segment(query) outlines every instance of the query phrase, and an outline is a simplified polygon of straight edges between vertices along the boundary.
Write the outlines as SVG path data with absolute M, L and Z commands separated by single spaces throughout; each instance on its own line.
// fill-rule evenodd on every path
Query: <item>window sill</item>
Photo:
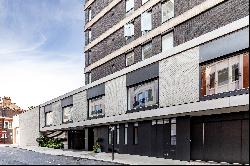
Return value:
M 200 97 L 200 101 L 212 100 L 213 99 L 221 98 L 240 95 L 247 94 L 249 94 L 249 88 L 245 88 L 247 89 L 241 89 L 233 91 L 232 91 L 221 93 L 210 95 L 202 96 Z
M 45 125 L 44 127 L 51 127 L 52 125 L 53 124 L 49 125 Z
M 97 119 L 104 118 L 106 116 L 104 115 L 96 115 L 98 116 L 88 117 L 88 120 Z
M 159 108 L 159 105 L 157 104 L 153 105 L 144 107 L 142 107 L 135 109 L 127 110 L 126 114 L 127 113 L 132 113 L 136 112 L 145 111 L 153 109 L 155 109 Z
M 66 124 L 73 123 L 73 120 L 69 120 L 71 121 L 63 122 L 62 123 L 62 124 Z

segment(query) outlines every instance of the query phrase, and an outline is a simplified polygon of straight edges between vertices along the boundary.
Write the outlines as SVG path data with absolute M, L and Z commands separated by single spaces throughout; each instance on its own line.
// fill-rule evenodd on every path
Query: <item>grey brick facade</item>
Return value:
M 174 29 L 174 45 L 176 46 L 180 44 L 184 43 L 192 39 L 200 36 L 204 34 L 212 31 L 216 29 L 248 15 L 249 15 L 249 1 L 247 0 L 230 0 L 225 2 L 198 16 L 178 26 Z

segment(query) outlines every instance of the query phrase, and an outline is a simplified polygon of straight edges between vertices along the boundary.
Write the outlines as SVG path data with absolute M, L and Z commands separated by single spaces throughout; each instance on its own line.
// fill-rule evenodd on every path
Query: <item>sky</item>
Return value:
M 0 0 L 0 97 L 8 96 L 12 98 L 12 101 L 25 110 L 30 106 L 36 106 L 71 91 L 84 85 L 84 55 L 83 51 L 84 43 L 84 12 L 83 10 L 84 0 Z

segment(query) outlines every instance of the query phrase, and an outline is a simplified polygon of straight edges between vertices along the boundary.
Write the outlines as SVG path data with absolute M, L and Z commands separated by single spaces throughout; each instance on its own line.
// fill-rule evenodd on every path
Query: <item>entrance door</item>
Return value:
M 88 128 L 88 150 L 91 151 L 93 150 L 94 142 L 94 128 Z
M 69 131 L 69 149 L 81 150 L 85 149 L 85 133 L 83 129 L 83 131 L 81 130 L 71 130 L 73 131 Z

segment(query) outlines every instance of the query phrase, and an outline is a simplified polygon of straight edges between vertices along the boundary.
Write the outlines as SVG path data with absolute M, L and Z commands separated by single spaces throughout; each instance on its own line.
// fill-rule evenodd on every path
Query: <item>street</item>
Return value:
M 71 157 L 60 156 L 56 156 L 38 153 L 30 151 L 23 150 L 15 148 L 5 147 L 1 147 L 0 145 L 0 165 L 114 165 L 114 163 L 106 162 L 91 160 L 77 158 Z

